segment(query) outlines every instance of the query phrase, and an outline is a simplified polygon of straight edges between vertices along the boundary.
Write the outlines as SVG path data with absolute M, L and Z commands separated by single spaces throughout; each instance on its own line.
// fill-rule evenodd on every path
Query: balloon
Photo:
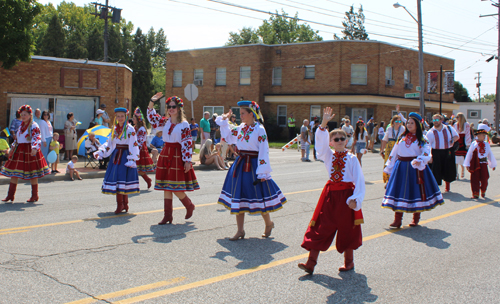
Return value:
M 47 161 L 50 163 L 55 163 L 57 159 L 57 155 L 55 151 L 51 151 L 47 156 Z

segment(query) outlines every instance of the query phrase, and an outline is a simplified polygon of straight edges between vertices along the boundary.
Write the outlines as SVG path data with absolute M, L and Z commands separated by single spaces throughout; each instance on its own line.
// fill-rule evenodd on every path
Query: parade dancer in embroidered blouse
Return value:
M 347 134 L 342 129 L 336 129 L 329 133 L 326 129 L 327 123 L 335 116 L 329 106 L 324 111 L 322 123 L 316 132 L 315 139 L 317 155 L 324 163 L 330 178 L 324 188 L 314 212 L 313 217 L 305 234 L 302 247 L 310 251 L 307 263 L 301 263 L 297 266 L 312 275 L 320 251 L 327 251 L 337 233 L 336 248 L 339 253 L 344 253 L 344 264 L 338 271 L 346 271 L 354 269 L 353 252 L 362 245 L 362 234 L 360 225 L 363 221 L 361 208 L 365 193 L 365 181 L 361 166 L 357 158 L 346 150 L 346 144 Z M 331 150 L 330 146 L 334 146 L 335 152 Z
M 433 209 L 437 206 L 444 204 L 444 200 L 434 177 L 427 164 L 432 157 L 430 144 L 422 133 L 421 116 L 416 113 L 410 113 L 405 132 L 400 140 L 395 144 L 385 168 L 384 172 L 390 175 L 382 205 L 383 208 L 388 208 L 395 211 L 395 221 L 389 226 L 397 228 L 401 227 L 402 222 L 403 212 L 409 213 L 413 213 L 413 219 L 410 226 L 417 226 L 420 219 L 420 212 L 427 211 Z
M 232 114 L 231 110 L 226 114 L 218 117 L 216 122 L 221 128 L 221 135 L 225 137 L 228 144 L 236 141 L 236 145 L 239 151 L 239 155 L 228 172 L 218 202 L 236 215 L 238 231 L 230 240 L 234 241 L 245 238 L 244 226 L 244 220 L 245 212 L 252 214 L 261 214 L 265 222 L 266 227 L 262 237 L 269 237 L 274 226 L 269 213 L 281 209 L 286 200 L 283 194 L 271 177 L 271 169 L 269 161 L 269 146 L 266 131 L 263 125 L 263 120 L 259 105 L 253 101 L 239 101 L 241 124 L 236 127 L 231 127 L 228 121 Z
M 32 108 L 28 105 L 22 105 L 17 112 L 20 114 L 22 123 L 16 133 L 16 138 L 10 150 L 9 158 L 0 172 L 0 174 L 11 178 L 7 197 L 1 201 L 6 202 L 13 202 L 15 198 L 15 194 L 19 178 L 23 180 L 30 180 L 32 189 L 32 197 L 26 202 L 31 203 L 37 202 L 39 198 L 38 193 L 38 179 L 50 173 L 47 163 L 41 152 L 41 132 L 37 123 L 33 121 Z
M 485 193 L 487 189 L 489 176 L 488 164 L 493 171 L 496 169 L 497 163 L 495 158 L 491 150 L 490 144 L 487 141 L 488 132 L 491 130 L 489 126 L 485 124 L 479 124 L 476 133 L 476 140 L 471 145 L 467 153 L 465 160 L 463 164 L 471 174 L 470 182 L 473 195 L 472 198 L 475 199 L 479 198 L 479 191 L 481 191 L 481 196 L 485 199 Z
M 384 160 L 384 168 L 388 160 L 393 148 L 395 144 L 399 139 L 400 136 L 405 132 L 405 128 L 402 124 L 402 118 L 398 115 L 394 115 L 390 121 L 390 125 L 386 131 L 381 142 L 381 150 L 380 154 Z M 384 183 L 387 183 L 389 179 L 389 175 L 387 173 L 383 173 L 383 177 Z M 399 109 L 399 106 L 396 108 Z
M 116 195 L 117 208 L 114 214 L 118 214 L 123 211 L 128 212 L 129 208 L 128 203 L 128 195 L 136 193 L 139 193 L 139 183 L 136 163 L 139 159 L 139 147 L 136 132 L 133 126 L 127 124 L 128 120 L 128 110 L 124 108 L 115 108 L 115 118 L 110 139 L 99 148 L 94 154 L 95 159 L 101 159 L 111 156 L 105 175 L 102 186 L 102 193 L 107 194 Z
M 139 160 L 136 162 L 138 173 L 142 178 L 146 181 L 148 189 L 152 186 L 152 180 L 146 173 L 155 171 L 155 166 L 147 148 L 147 131 L 145 127 L 145 121 L 142 112 L 138 106 L 134 112 L 133 119 L 134 126 L 136 131 L 138 144 L 139 144 L 140 154 Z
M 463 163 L 468 150 L 472 142 L 472 139 L 470 126 L 466 119 L 464 114 L 460 112 L 457 115 L 457 123 L 454 124 L 454 127 L 457 132 L 459 136 L 458 143 L 459 141 L 459 147 L 455 154 L 455 160 L 457 171 L 457 180 L 458 178 L 458 166 L 461 165 L 461 178 L 464 178 L 464 167 Z
M 164 95 L 161 93 L 156 93 L 151 99 L 149 104 L 147 117 L 153 128 L 163 128 L 162 136 L 164 143 L 157 165 L 156 175 L 155 190 L 159 190 L 164 191 L 164 218 L 158 224 L 163 225 L 168 222 L 172 223 L 173 217 L 172 213 L 173 209 L 172 201 L 174 193 L 178 197 L 186 209 L 186 214 L 185 219 L 188 219 L 192 216 L 195 206 L 184 192 L 189 191 L 200 190 L 192 165 L 192 140 L 189 123 L 186 118 L 183 107 L 183 103 L 182 99 L 176 96 L 169 97 L 166 101 L 167 114 L 165 118 L 158 115 L 154 109 L 154 102 Z

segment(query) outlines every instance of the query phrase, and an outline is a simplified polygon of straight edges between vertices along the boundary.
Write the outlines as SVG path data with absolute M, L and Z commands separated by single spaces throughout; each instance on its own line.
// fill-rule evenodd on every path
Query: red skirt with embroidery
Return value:
M 147 148 L 146 142 L 144 142 L 142 146 L 140 148 L 140 153 L 139 157 L 140 157 L 138 161 L 136 161 L 136 164 L 138 172 L 145 172 L 143 173 L 150 172 L 154 172 L 156 168 L 151 157 Z
M 31 147 L 31 143 L 20 143 L 17 147 L 11 159 L 6 162 L 0 173 L 2 175 L 9 177 L 20 178 L 24 180 L 28 180 L 42 177 L 50 173 L 50 171 L 46 161 L 42 154 L 41 149 L 38 149 L 34 157 L 31 154 L 32 149 Z
M 156 175 L 155 190 L 161 190 L 166 191 L 179 192 L 199 190 L 200 188 L 196 178 L 194 170 L 192 168 L 185 174 L 184 163 L 185 163 L 182 159 L 181 145 L 178 143 L 165 143 L 163 147 L 157 163 Z

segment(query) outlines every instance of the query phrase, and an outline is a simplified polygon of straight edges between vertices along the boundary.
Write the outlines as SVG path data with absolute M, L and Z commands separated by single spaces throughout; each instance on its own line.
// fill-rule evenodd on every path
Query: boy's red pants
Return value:
M 353 194 L 353 189 L 329 191 L 322 206 L 321 211 L 313 227 L 309 226 L 305 234 L 303 242 L 301 246 L 309 251 L 314 250 L 326 251 L 331 245 L 336 234 L 337 234 L 336 244 L 336 248 L 339 253 L 343 253 L 347 249 L 358 249 L 362 244 L 362 238 L 361 225 L 354 225 L 355 220 L 354 215 L 354 210 L 350 209 L 346 203 L 347 199 Z
M 479 196 L 480 192 L 485 193 L 488 185 L 489 174 L 488 169 L 488 164 L 486 163 L 480 163 L 478 168 L 472 172 L 471 173 L 471 186 L 472 192 L 474 196 Z

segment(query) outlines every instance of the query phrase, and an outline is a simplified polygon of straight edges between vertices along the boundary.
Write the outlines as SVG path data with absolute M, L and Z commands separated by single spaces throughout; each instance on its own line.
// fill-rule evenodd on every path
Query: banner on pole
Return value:
M 438 92 L 438 72 L 428 72 L 427 87 L 427 93 L 430 94 L 437 94 Z
M 444 72 L 444 93 L 454 93 L 454 71 L 446 71 L 448 72 Z

